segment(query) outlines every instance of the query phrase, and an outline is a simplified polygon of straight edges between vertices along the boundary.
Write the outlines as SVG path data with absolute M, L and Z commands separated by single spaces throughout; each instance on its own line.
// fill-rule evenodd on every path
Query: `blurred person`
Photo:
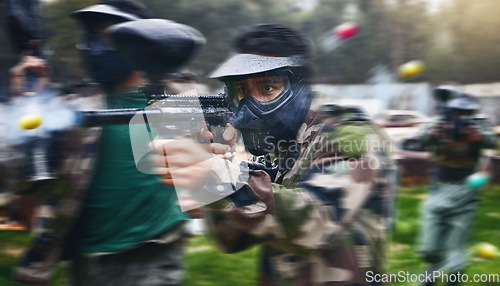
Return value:
M 198 77 L 194 72 L 187 70 L 182 71 L 174 73 L 167 74 L 162 81 L 165 85 L 167 89 L 165 91 L 166 94 L 186 94 L 205 95 L 210 93 L 209 88 L 205 85 L 199 82 Z
M 155 141 L 157 153 L 155 160 L 165 184 L 193 190 L 198 193 L 220 194 L 220 199 L 202 207 L 208 228 L 221 250 L 227 253 L 239 252 L 258 244 L 262 246 L 260 262 L 260 285 L 374 285 L 379 283 L 368 276 L 383 272 L 385 264 L 385 249 L 391 191 L 394 186 L 394 167 L 387 150 L 389 139 L 357 109 L 331 105 L 319 111 L 309 110 L 313 96 L 310 86 L 310 60 L 312 49 L 310 40 L 292 28 L 277 24 L 255 25 L 238 36 L 235 42 L 234 54 L 210 75 L 222 81 L 235 113 L 232 123 L 240 132 L 246 147 L 253 156 L 247 162 L 230 162 L 224 154 L 232 149 L 228 146 L 209 149 L 186 139 Z M 203 205 L 203 201 L 194 196 L 187 203 Z M 233 138 L 228 131 L 224 140 Z M 248 180 L 242 178 L 249 172 Z
M 54 266 L 61 259 L 70 259 L 69 274 L 70 285 L 183 285 L 183 261 L 186 238 L 191 235 L 186 227 L 188 217 L 180 210 L 176 195 L 172 188 L 160 183 L 157 176 L 140 172 L 136 167 L 131 144 L 129 125 L 125 124 L 86 129 L 82 144 L 72 144 L 70 151 L 72 155 L 65 159 L 60 181 L 55 192 L 60 194 L 59 201 L 48 215 L 46 229 L 42 230 L 16 270 L 16 279 L 38 285 L 48 283 Z M 113 25 L 129 21 L 151 18 L 151 12 L 139 2 L 125 0 L 108 0 L 77 11 L 71 15 L 80 23 L 80 41 L 77 46 L 80 50 L 86 70 L 93 80 L 101 85 L 106 92 L 105 101 L 107 108 L 118 109 L 147 107 L 147 101 L 143 93 L 139 92 L 138 87 L 146 83 L 145 73 L 133 68 L 129 63 L 113 46 L 106 29 Z M 145 149 L 150 141 L 144 141 Z
M 50 75 L 48 65 L 46 60 L 37 56 L 31 55 L 31 52 L 27 50 L 20 51 L 20 58 L 17 64 L 9 69 L 10 90 L 11 100 L 15 98 L 19 99 L 23 96 L 30 96 L 42 91 L 50 84 Z M 5 142 L 4 141 L 0 152 L 5 152 L 6 156 L 0 160 L 0 169 L 2 169 L 0 177 L 4 177 L 4 180 L 0 180 L 0 189 L 4 189 L 0 193 L 4 193 L 10 199 L 8 203 L 9 207 L 13 207 L 17 205 L 19 209 L 18 214 L 11 218 L 16 222 L 10 226 L 14 229 L 32 229 L 32 220 L 36 205 L 40 203 L 38 194 L 32 194 L 28 192 L 21 193 L 12 189 L 12 180 L 13 174 L 9 172 L 9 168 L 12 168 L 13 164 L 12 160 L 17 155 L 15 150 L 8 150 L 7 130 L 2 130 Z
M 0 8 L 8 37 L 8 41 L 19 60 L 13 67 L 8 70 L 8 92 L 0 96 L 0 102 L 12 100 L 16 97 L 35 94 L 47 87 L 50 81 L 50 70 L 44 57 L 44 39 L 42 29 L 42 19 L 38 0 L 6 0 Z M 10 216 L 8 225 L 2 225 L 2 229 L 30 229 L 32 216 L 36 202 L 35 196 L 28 194 L 18 194 L 11 189 L 12 175 L 9 171 L 12 167 L 12 159 L 16 153 L 15 149 L 8 151 L 6 135 L 8 131 L 2 129 L 2 134 L 0 152 L 5 152 L 0 160 L 0 176 L 4 179 L 0 181 L 0 197 L 4 195 L 7 208 L 13 210 Z M 1 112 L 7 113 L 8 107 Z
M 431 152 L 431 158 L 435 166 L 435 171 L 429 185 L 430 194 L 423 205 L 422 211 L 424 216 L 419 252 L 421 256 L 430 266 L 430 271 L 444 271 L 451 274 L 463 273 L 467 264 L 465 250 L 478 200 L 479 189 L 475 188 L 471 189 L 466 183 L 467 178 L 482 167 L 480 163 L 481 150 L 487 148 L 496 148 L 496 139 L 488 123 L 483 120 L 474 120 L 474 114 L 480 110 L 479 100 L 468 94 L 460 93 L 449 87 L 442 86 L 435 89 L 434 93 L 441 107 L 438 120 L 422 128 L 417 136 L 422 145 Z M 434 283 L 430 281 L 425 285 L 433 285 Z M 456 282 L 449 285 L 459 284 Z
M 39 57 L 31 55 L 27 53 L 22 53 L 19 62 L 13 67 L 9 70 L 10 84 L 11 94 L 15 96 L 25 95 L 30 92 L 34 92 L 42 90 L 50 83 L 50 76 L 48 70 L 47 61 Z M 34 76 L 36 76 L 36 82 L 31 83 L 27 82 L 27 74 L 30 73 Z M 31 84 L 31 89 L 29 90 L 26 88 Z
M 33 85 L 22 81 L 30 77 L 23 74 L 25 73 L 34 73 L 34 76 L 29 80 L 33 80 L 36 75 L 37 81 L 37 85 L 29 87 L 34 90 L 39 90 L 47 84 L 48 74 L 43 74 L 48 70 L 44 59 L 44 43 L 42 19 L 39 1 L 35 0 L 5 0 L 5 9 L 2 14 L 5 17 L 4 22 L 10 43 L 20 58 L 19 63 L 14 67 L 10 69 L 10 78 L 11 90 L 14 95 L 18 95 L 26 90 L 27 85 Z

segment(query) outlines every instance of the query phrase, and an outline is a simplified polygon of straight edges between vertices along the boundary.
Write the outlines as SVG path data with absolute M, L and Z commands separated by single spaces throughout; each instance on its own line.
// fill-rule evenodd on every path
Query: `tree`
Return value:
M 496 27 L 500 26 L 500 18 L 496 17 L 500 9 L 500 0 L 478 0 L 472 6 L 468 0 L 449 0 L 436 12 L 431 13 L 427 6 L 429 2 L 422 0 L 318 0 L 318 5 L 311 11 L 302 11 L 295 5 L 297 0 L 276 1 L 272 0 L 142 0 L 154 12 L 156 17 L 169 19 L 192 26 L 201 31 L 208 40 L 200 54 L 186 67 L 199 75 L 202 81 L 218 88 L 218 82 L 204 78 L 228 56 L 234 37 L 248 26 L 259 23 L 279 23 L 291 25 L 310 37 L 315 42 L 316 50 L 313 65 L 315 70 L 314 81 L 326 83 L 364 83 L 371 75 L 370 71 L 376 66 L 384 66 L 395 73 L 400 65 L 411 60 L 420 59 L 426 63 L 426 72 L 411 81 L 444 81 L 451 80 L 467 83 L 496 81 L 500 76 L 500 44 L 500 34 L 496 32 Z M 76 22 L 69 17 L 70 12 L 99 2 L 96 0 L 55 0 L 43 4 L 43 11 L 49 48 L 54 52 L 51 61 L 54 67 L 57 81 L 78 81 L 86 76 L 81 67 L 79 54 L 75 46 L 78 36 Z M 322 51 L 320 41 L 326 32 L 345 21 L 354 21 L 362 27 L 359 35 L 345 41 L 332 52 Z M 5 66 L 9 59 L 0 56 L 0 64 Z
M 44 17 L 45 29 L 48 40 L 48 47 L 51 52 L 50 60 L 54 73 L 54 80 L 57 82 L 73 82 L 80 81 L 86 77 L 86 75 L 81 64 L 80 54 L 76 47 L 79 37 L 77 22 L 70 16 L 72 12 L 97 3 L 97 0 L 59 0 L 45 3 L 42 10 Z
M 440 13 L 436 14 L 436 18 L 442 21 L 440 28 L 442 37 L 436 40 L 436 45 L 441 40 L 446 42 L 446 45 L 441 45 L 439 50 L 447 52 L 446 56 L 443 52 L 439 55 L 444 58 L 441 63 L 441 66 L 436 67 L 434 77 L 445 78 L 464 83 L 485 82 L 499 81 L 500 75 L 500 71 L 498 67 L 500 63 L 500 34 L 496 33 L 496 29 L 500 24 L 500 20 L 497 16 L 500 11 L 500 2 L 493 0 L 482 0 L 474 2 L 471 6 L 469 1 L 459 0 L 454 1 L 450 1 L 446 7 Z M 446 64 L 450 66 L 447 68 L 442 66 Z
M 207 43 L 198 56 L 191 62 L 187 68 L 197 73 L 202 81 L 214 87 L 218 85 L 216 81 L 204 79 L 208 74 L 229 55 L 232 42 L 239 33 L 246 28 L 254 24 L 271 22 L 278 23 L 291 24 L 296 17 L 299 11 L 295 10 L 292 5 L 287 5 L 286 1 L 258 0 L 214 0 L 210 1 L 202 0 L 186 0 L 182 1 L 162 0 L 144 0 L 143 2 L 155 12 L 156 16 L 159 16 L 192 26 L 200 31 L 207 38 Z

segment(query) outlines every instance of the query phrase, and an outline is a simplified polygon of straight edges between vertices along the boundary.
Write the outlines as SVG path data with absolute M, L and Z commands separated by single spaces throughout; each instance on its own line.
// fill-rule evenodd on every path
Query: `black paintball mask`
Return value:
M 80 49 L 82 54 L 82 58 L 84 62 L 84 66 L 93 79 L 97 82 L 108 88 L 109 88 L 118 83 L 132 73 L 134 69 L 129 64 L 118 51 L 115 50 L 110 43 L 104 40 L 100 35 L 90 34 L 85 36 L 84 45 L 80 45 Z
M 474 119 L 474 115 L 480 110 L 480 104 L 478 100 L 471 95 L 462 93 L 458 93 L 455 98 L 453 98 L 448 101 L 446 106 L 448 114 L 448 117 L 452 127 L 451 134 L 453 139 L 458 140 L 462 138 L 462 132 L 464 129 L 477 125 Z
M 72 16 L 79 20 L 80 28 L 80 38 L 77 47 L 81 52 L 84 67 L 95 82 L 102 84 L 107 90 L 127 77 L 134 70 L 123 56 L 114 48 L 110 39 L 105 36 L 105 29 L 113 25 L 129 21 L 142 19 L 134 14 L 124 12 L 112 6 L 104 4 L 97 4 L 74 12 Z
M 235 55 L 210 76 L 218 78 L 225 84 L 225 90 L 234 109 L 235 116 L 232 123 L 242 134 L 244 143 L 250 153 L 257 156 L 273 152 L 282 145 L 287 145 L 296 139 L 296 135 L 304 119 L 310 108 L 312 96 L 307 80 L 309 73 L 308 69 L 303 65 L 303 59 L 291 57 L 268 57 L 250 54 Z M 244 68 L 247 72 L 266 70 L 262 72 L 242 74 Z M 279 68 L 271 69 L 279 65 Z
M 448 101 L 446 106 L 448 109 L 450 111 L 458 116 L 471 116 L 478 111 L 479 111 L 481 107 L 479 101 L 474 97 L 468 94 L 463 93 L 459 93 L 453 98 Z

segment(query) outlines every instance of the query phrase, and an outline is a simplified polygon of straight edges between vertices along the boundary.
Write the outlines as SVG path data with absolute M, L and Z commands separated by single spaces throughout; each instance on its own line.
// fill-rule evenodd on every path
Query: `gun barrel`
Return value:
M 93 127 L 106 125 L 129 124 L 134 116 L 139 115 L 144 116 L 144 121 L 149 122 L 161 122 L 167 120 L 179 123 L 192 120 L 193 115 L 202 114 L 208 124 L 215 125 L 223 125 L 228 118 L 232 113 L 229 109 L 228 99 L 221 95 L 191 96 L 181 96 L 160 94 L 155 96 L 154 103 L 147 108 L 110 109 L 83 111 L 78 112 L 78 121 L 80 126 L 89 127 Z M 163 122 L 170 125 L 173 122 Z
M 153 110 L 147 110 L 139 108 L 133 109 L 115 109 L 84 111 L 78 111 L 79 125 L 86 127 L 92 127 L 108 125 L 128 124 L 133 117 L 138 114 L 143 114 L 147 116 L 147 118 L 160 117 L 161 115 L 161 111 L 152 109 Z
M 223 126 L 232 113 L 226 109 L 219 108 L 203 109 L 203 110 L 192 108 L 173 108 L 151 109 L 138 109 L 111 109 L 103 110 L 81 111 L 78 112 L 78 125 L 85 127 L 93 127 L 109 125 L 127 124 L 134 123 L 151 122 L 155 123 L 164 121 L 167 118 L 171 120 L 175 118 L 175 123 L 189 122 L 192 118 L 194 114 L 199 114 L 204 117 L 206 122 L 210 125 Z M 130 121 L 135 115 L 140 115 L 144 116 L 144 121 Z M 173 122 L 163 122 L 166 124 L 173 124 Z

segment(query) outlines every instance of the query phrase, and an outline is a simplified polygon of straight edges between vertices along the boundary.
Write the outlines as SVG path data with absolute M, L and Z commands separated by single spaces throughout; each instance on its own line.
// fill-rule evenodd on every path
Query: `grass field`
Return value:
M 188 271 L 187 276 L 187 286 L 204 286 L 255 285 L 256 277 L 256 270 L 255 259 L 258 249 L 254 248 L 237 254 L 225 255 L 220 253 L 213 245 L 207 237 L 200 235 L 191 240 L 187 256 Z M 416 255 L 420 218 L 420 206 L 426 194 L 426 189 L 422 187 L 413 187 L 411 188 L 401 188 L 398 193 L 397 204 L 397 219 L 394 230 L 391 235 L 391 241 L 388 254 L 389 260 L 387 273 L 397 274 L 403 271 L 412 274 L 420 274 L 426 267 Z M 500 186 L 492 186 L 482 191 L 480 205 L 470 239 L 470 266 L 466 272 L 471 279 L 474 274 L 500 274 L 500 259 L 488 260 L 479 257 L 472 252 L 472 247 L 479 242 L 487 242 L 500 247 L 500 209 L 497 205 L 500 201 Z M 27 232 L 0 231 L 0 286 L 7 286 L 25 285 L 10 280 L 11 269 L 23 248 L 28 243 L 29 239 Z M 61 286 L 66 284 L 66 278 L 64 272 L 64 266 L 61 266 L 51 285 Z M 500 285 L 500 282 L 494 283 L 483 283 L 467 283 L 463 285 Z M 391 285 L 420 285 L 417 283 L 401 283 L 392 283 Z

